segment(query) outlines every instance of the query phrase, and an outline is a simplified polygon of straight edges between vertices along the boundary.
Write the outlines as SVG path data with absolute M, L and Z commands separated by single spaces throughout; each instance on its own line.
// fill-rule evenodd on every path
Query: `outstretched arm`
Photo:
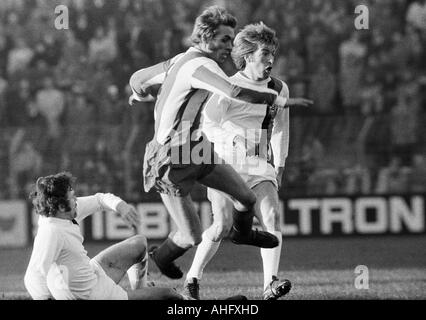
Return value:
M 314 102 L 311 100 L 303 98 L 289 98 L 287 102 L 287 105 L 288 107 L 295 106 L 309 107 L 309 106 L 313 105 Z
M 85 197 L 81 197 L 77 198 L 77 215 L 76 220 L 79 222 L 91 215 L 97 212 L 104 210 L 110 210 L 119 213 L 125 223 L 131 227 L 136 228 L 140 225 L 140 220 L 135 208 L 120 198 L 114 195 L 109 193 L 105 194 L 101 193 L 97 193 L 96 195 Z
M 253 86 L 241 87 L 235 84 L 233 84 L 229 78 L 216 63 L 209 63 L 207 64 L 203 64 L 196 68 L 191 77 L 191 84 L 194 88 L 207 90 L 225 97 L 255 104 L 267 104 L 271 105 L 274 104 L 282 108 L 286 105 L 286 99 L 277 95 L 276 91 L 269 89 L 262 89 Z

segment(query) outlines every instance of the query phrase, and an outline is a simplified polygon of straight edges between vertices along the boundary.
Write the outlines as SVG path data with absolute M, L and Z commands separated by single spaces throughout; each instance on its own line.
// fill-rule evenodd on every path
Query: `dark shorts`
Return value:
M 157 143 L 155 139 L 147 144 L 144 157 L 143 173 L 144 183 L 144 189 L 146 193 L 153 189 L 160 193 L 181 197 L 188 195 L 197 180 L 201 179 L 211 173 L 215 167 L 214 162 L 195 164 L 190 160 L 188 164 L 183 164 L 178 161 L 172 161 L 172 149 L 169 144 L 163 145 Z M 197 143 L 190 146 L 191 150 Z M 183 152 L 180 150 L 174 154 Z M 213 145 L 211 151 L 213 152 Z

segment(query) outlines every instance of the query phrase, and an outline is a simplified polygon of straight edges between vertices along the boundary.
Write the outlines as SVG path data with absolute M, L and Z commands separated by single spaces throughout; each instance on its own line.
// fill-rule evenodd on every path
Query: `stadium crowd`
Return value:
M 29 184 L 38 176 L 69 169 L 79 179 L 80 194 L 91 194 L 103 189 L 133 200 L 156 197 L 142 193 L 142 159 L 145 145 L 153 135 L 153 103 L 148 103 L 132 110 L 127 104 L 129 94 L 128 79 L 135 70 L 164 60 L 186 49 L 194 18 L 209 1 L 187 0 L 123 0 L 117 1 L 95 0 L 1 0 L 0 9 L 0 200 L 26 197 Z M 316 103 L 310 110 L 291 110 L 290 152 L 281 192 L 283 196 L 371 194 L 426 192 L 426 89 L 426 1 L 388 0 L 362 1 L 369 10 L 369 30 L 356 30 L 354 26 L 355 8 L 361 1 L 311 0 L 228 1 L 214 1 L 229 8 L 238 18 L 238 28 L 250 22 L 261 20 L 278 31 L 280 46 L 274 69 L 275 74 L 289 83 L 291 97 L 311 97 Z M 59 30 L 54 27 L 56 5 L 65 5 L 69 10 L 69 29 Z M 202 196 L 202 188 L 195 190 L 195 197 Z M 226 72 L 233 73 L 229 64 L 224 66 Z

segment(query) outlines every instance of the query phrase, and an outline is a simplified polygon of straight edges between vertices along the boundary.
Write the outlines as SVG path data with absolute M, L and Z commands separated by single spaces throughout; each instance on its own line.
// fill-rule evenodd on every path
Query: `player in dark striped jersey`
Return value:
M 232 99 L 253 103 L 275 105 L 279 108 L 285 107 L 286 99 L 280 96 L 274 90 L 247 85 L 243 87 L 233 84 L 219 66 L 231 53 L 236 19 L 220 7 L 214 6 L 206 9 L 196 20 L 192 36 L 193 46 L 185 52 L 165 62 L 138 71 L 129 79 L 133 94 L 129 102 L 146 99 L 150 95 L 157 98 L 155 109 L 155 134 L 153 139 L 147 146 L 144 159 L 144 185 L 146 193 L 153 189 L 159 192 L 166 207 L 177 227 L 177 231 L 171 234 L 158 248 L 151 252 L 151 256 L 162 273 L 171 278 L 180 278 L 184 275 L 174 261 L 193 246 L 201 242 L 202 227 L 189 193 L 196 182 L 228 194 L 233 200 L 233 229 L 231 233 L 231 240 L 238 244 L 246 244 L 266 248 L 272 248 L 278 245 L 277 237 L 267 232 L 252 230 L 253 210 L 256 200 L 255 195 L 231 166 L 226 164 L 216 165 L 219 158 L 214 152 L 212 145 L 200 129 L 201 115 L 204 106 L 213 93 Z M 202 152 L 201 161 L 199 156 L 198 149 Z

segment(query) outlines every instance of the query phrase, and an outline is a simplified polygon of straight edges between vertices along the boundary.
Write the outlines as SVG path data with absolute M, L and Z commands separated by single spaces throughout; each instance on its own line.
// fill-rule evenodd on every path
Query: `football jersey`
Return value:
M 240 174 L 255 175 L 275 175 L 269 166 L 281 167 L 285 165 L 289 144 L 289 108 L 279 109 L 269 104 L 259 104 L 243 102 L 229 99 L 214 94 L 207 103 L 203 113 L 202 128 L 208 139 L 214 143 L 216 152 L 227 163 L 231 164 Z M 282 81 L 271 77 L 262 81 L 256 81 L 247 78 L 239 72 L 232 77 L 232 81 L 240 86 L 248 85 L 272 89 L 285 98 L 289 98 L 288 86 Z M 233 141 L 237 135 L 243 137 L 246 141 L 246 154 L 239 157 L 235 156 Z
M 217 63 L 197 48 L 191 47 L 184 53 L 152 67 L 142 69 L 133 74 L 130 80 L 130 85 L 135 96 L 140 100 L 150 94 L 157 97 L 155 108 L 155 138 L 157 142 L 163 145 L 170 142 L 172 146 L 180 146 L 186 143 L 191 138 L 191 133 L 199 130 L 202 109 L 212 93 L 232 99 L 254 103 L 272 104 L 277 96 L 277 92 L 266 87 L 252 86 L 246 84 L 245 88 L 232 83 Z

